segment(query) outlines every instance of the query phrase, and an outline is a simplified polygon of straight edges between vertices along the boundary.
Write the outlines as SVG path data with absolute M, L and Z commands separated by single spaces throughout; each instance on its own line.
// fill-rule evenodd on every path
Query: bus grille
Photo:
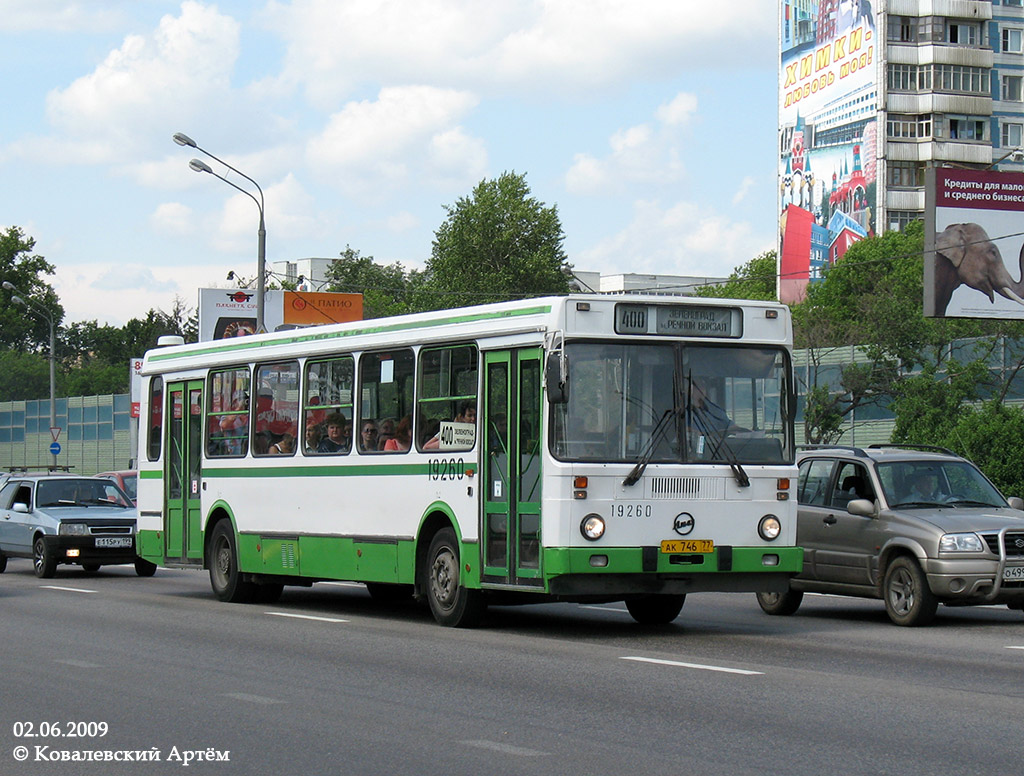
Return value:
M 724 498 L 724 480 L 720 478 L 680 477 L 660 477 L 656 476 L 647 479 L 649 490 L 648 497 L 652 499 L 675 499 L 718 500 Z

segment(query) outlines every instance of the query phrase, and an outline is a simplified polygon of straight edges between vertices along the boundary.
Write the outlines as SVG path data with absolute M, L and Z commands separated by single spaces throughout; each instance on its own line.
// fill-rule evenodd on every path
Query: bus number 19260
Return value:
M 463 458 L 457 459 L 433 459 L 428 462 L 428 479 L 444 481 L 451 480 L 462 480 L 465 476 L 465 463 Z

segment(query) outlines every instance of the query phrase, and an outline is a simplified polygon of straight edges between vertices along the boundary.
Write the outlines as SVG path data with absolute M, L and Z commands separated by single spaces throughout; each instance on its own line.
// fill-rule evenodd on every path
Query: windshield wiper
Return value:
M 669 425 L 669 420 L 677 418 L 679 413 L 677 408 L 666 410 L 652 431 L 647 443 L 635 465 L 623 481 L 623 486 L 633 486 L 642 476 L 656 449 L 658 444 L 664 436 Z
M 749 478 L 735 454 L 725 439 L 728 429 L 716 429 L 710 413 L 706 408 L 695 405 L 690 400 L 689 404 L 691 413 L 701 422 L 701 427 L 694 425 L 695 430 L 699 433 L 708 437 L 712 442 L 712 455 L 717 457 L 724 452 L 728 464 L 736 480 L 740 487 L 749 487 L 750 483 Z
M 907 502 L 901 502 L 890 506 L 892 509 L 907 508 L 951 507 L 954 505 L 948 502 L 924 501 L 909 501 Z

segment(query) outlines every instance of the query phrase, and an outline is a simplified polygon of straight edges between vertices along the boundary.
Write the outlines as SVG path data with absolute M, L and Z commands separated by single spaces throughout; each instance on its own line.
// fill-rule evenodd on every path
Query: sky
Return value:
M 380 263 L 422 268 L 449 207 L 483 181 L 510 171 L 524 175 L 534 197 L 559 211 L 569 263 L 586 272 L 724 276 L 775 245 L 777 188 L 777 3 L 766 0 L 287 0 L 185 0 L 0 0 L 0 227 L 20 227 L 56 271 L 48 279 L 61 298 L 67 322 L 92 320 L 117 326 L 152 309 L 171 310 L 176 298 L 195 308 L 198 287 L 234 287 L 226 273 L 255 277 L 259 212 L 254 200 L 214 177 L 188 168 L 195 156 L 243 188 L 249 184 L 210 158 L 171 141 L 178 131 L 259 183 L 265 196 L 266 263 L 314 257 L 335 258 L 349 246 Z

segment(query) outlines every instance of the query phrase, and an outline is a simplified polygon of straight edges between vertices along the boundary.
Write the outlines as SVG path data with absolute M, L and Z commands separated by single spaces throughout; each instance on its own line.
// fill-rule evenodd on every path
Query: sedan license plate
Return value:
M 1003 580 L 1024 580 L 1024 566 L 1006 566 L 1003 571 Z
M 103 548 L 130 548 L 132 545 L 132 537 L 99 537 L 95 539 L 95 546 Z
M 714 545 L 713 540 L 696 539 L 694 540 L 665 540 L 661 542 L 661 553 L 694 553 L 705 554 L 714 552 Z

